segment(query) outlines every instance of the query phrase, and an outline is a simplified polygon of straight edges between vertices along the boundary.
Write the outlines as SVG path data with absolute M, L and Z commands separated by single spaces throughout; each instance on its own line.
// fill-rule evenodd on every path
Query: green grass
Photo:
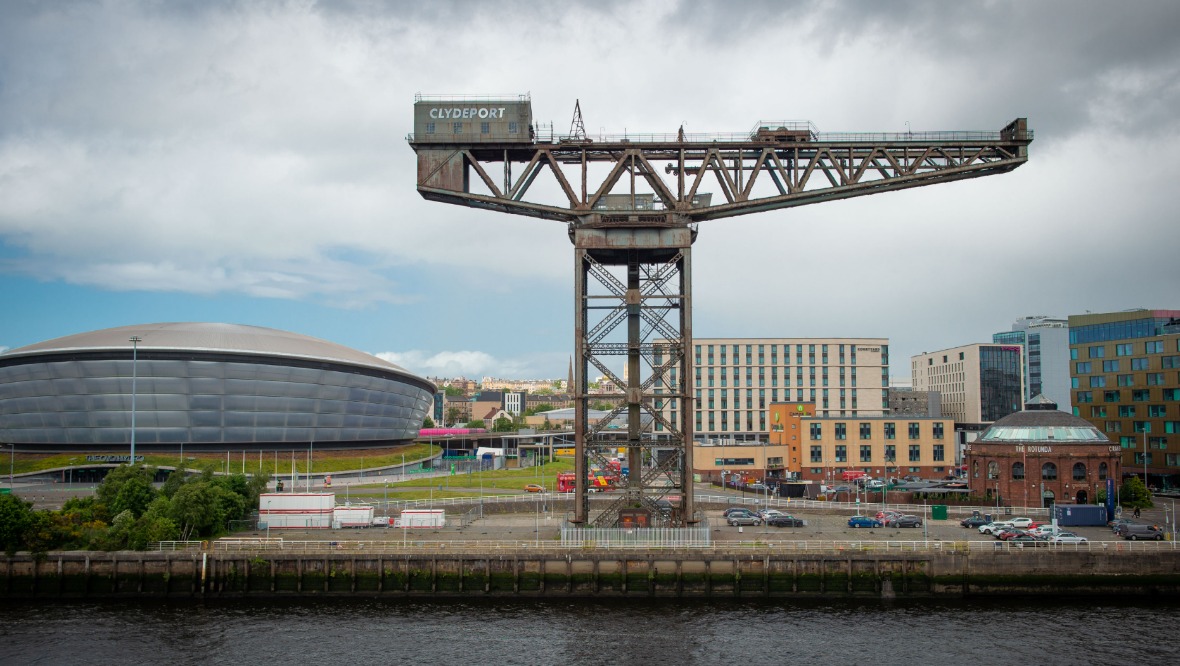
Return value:
M 407 465 L 430 458 L 441 451 L 441 447 L 423 443 L 385 449 L 339 451 L 333 450 L 315 451 L 312 463 L 312 471 L 317 474 L 400 465 L 404 460 Z M 87 466 L 86 455 L 112 452 L 99 449 L 80 454 L 16 454 L 12 462 L 13 472 L 17 474 L 37 472 L 50 469 Z M 226 453 L 186 452 L 184 468 L 198 470 L 211 466 L 216 471 L 224 471 L 226 462 Z M 260 463 L 258 452 L 246 452 L 244 466 L 247 474 L 269 473 L 274 477 L 276 470 L 276 454 L 263 452 Z M 176 467 L 180 465 L 180 456 L 178 451 L 174 454 L 143 453 L 145 466 Z M 292 467 L 292 455 L 290 451 L 279 451 L 277 455 L 277 472 L 279 476 L 290 475 Z M 243 458 L 241 450 L 229 452 L 229 473 L 242 473 Z M 307 449 L 294 451 L 294 467 L 301 475 L 307 471 Z M 117 455 L 128 451 L 117 451 Z
M 446 476 L 410 478 L 403 482 L 354 484 L 349 484 L 348 493 L 351 497 L 370 499 L 410 500 L 477 497 L 481 495 L 512 494 L 523 493 L 526 485 L 533 484 L 543 484 L 547 491 L 554 491 L 556 484 L 556 475 L 561 472 L 573 471 L 573 462 L 568 460 L 559 460 L 544 465 L 539 468 L 509 469 L 470 473 L 458 473 Z

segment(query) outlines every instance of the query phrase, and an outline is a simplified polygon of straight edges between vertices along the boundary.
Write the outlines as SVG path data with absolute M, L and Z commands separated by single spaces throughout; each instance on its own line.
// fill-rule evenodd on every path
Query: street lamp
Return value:
M 132 392 L 131 415 L 130 450 L 130 464 L 134 467 L 135 461 L 136 414 L 137 380 L 137 343 L 143 340 L 138 336 L 134 335 L 128 339 L 133 345 L 133 375 Z
M 9 486 L 10 490 L 14 490 L 14 463 L 15 443 L 9 443 L 10 449 L 10 471 Z
M 270 536 L 270 525 L 272 518 L 270 510 L 271 500 L 267 499 L 267 528 L 266 537 L 269 542 Z

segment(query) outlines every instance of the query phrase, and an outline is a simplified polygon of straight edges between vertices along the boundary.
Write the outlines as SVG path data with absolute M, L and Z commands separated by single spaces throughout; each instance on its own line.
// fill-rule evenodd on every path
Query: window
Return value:
M 1125 375 L 1121 374 L 1117 376 L 1117 383 L 1119 387 L 1124 387 L 1134 386 L 1133 375 Z
M 909 446 L 909 462 L 918 462 L 921 458 L 920 445 L 914 444 Z
M 943 439 L 944 431 L 944 424 L 940 422 L 933 423 L 933 439 Z
M 1168 401 L 1180 401 L 1180 389 L 1174 389 L 1166 388 L 1162 390 L 1163 396 L 1163 400 Z
M 1161 358 L 1161 367 L 1164 369 L 1173 369 L 1180 368 L 1180 356 L 1166 356 Z
M 810 462 L 815 463 L 822 463 L 822 446 L 810 446 Z
M 1042 480 L 1057 480 L 1057 468 L 1055 464 L 1047 461 L 1042 467 L 1042 472 L 1041 476 Z
M 1141 402 L 1145 402 L 1150 400 L 1150 389 L 1136 389 L 1132 391 L 1132 401 Z
M 1103 361 L 1103 372 L 1108 372 L 1113 373 L 1119 371 L 1119 360 L 1115 359 L 1113 360 L 1109 360 Z
M 1078 362 L 1075 364 L 1076 374 L 1090 374 L 1092 371 L 1092 363 L 1088 361 L 1083 362 Z
M 508 125 L 508 130 L 510 134 L 515 134 L 519 133 L 519 127 L 518 122 L 514 121 L 510 121 Z
M 896 433 L 896 428 L 894 423 L 884 423 L 884 435 L 886 440 L 891 440 L 895 439 Z
M 908 435 L 909 439 L 914 440 L 920 438 L 920 424 L 915 422 L 908 423 Z
M 1167 414 L 1165 405 L 1148 405 L 1148 416 L 1152 418 L 1164 418 Z
M 1132 349 L 1133 345 L 1130 343 L 1124 343 L 1120 344 L 1116 344 L 1116 356 L 1129 356 L 1133 354 Z
M 436 131 L 436 124 L 432 122 L 428 122 L 426 125 L 426 134 L 434 134 Z
M 810 423 L 810 439 L 814 440 L 818 440 L 822 439 L 822 425 L 818 423 Z
M 1103 481 L 1107 479 L 1108 473 L 1108 464 L 1104 462 L 1099 464 L 1098 473 L 1098 478 Z
M 1023 480 L 1025 477 L 1025 468 L 1023 462 L 1015 462 L 1012 466 L 1012 480 Z
M 1104 358 L 1104 347 L 1100 346 L 1090 346 L 1088 352 L 1089 350 L 1089 358 L 1093 359 L 1100 358 Z
M 1104 391 L 1104 402 L 1120 402 L 1121 398 L 1121 391 L 1117 390 L 1112 390 L 1110 391 Z
M 453 122 L 453 134 L 462 134 L 462 128 L 463 122 Z
M 1093 395 L 1091 391 L 1079 391 L 1077 394 L 1077 403 L 1089 403 L 1093 402 Z
M 1135 405 L 1120 405 L 1118 410 L 1119 418 L 1130 418 L 1135 416 Z
M 860 445 L 860 462 L 871 462 L 872 458 L 872 449 L 871 445 Z
M 1099 418 L 1107 416 L 1107 408 L 1104 406 L 1092 406 L 1090 412 L 1090 416 L 1093 418 Z
M 846 445 L 837 445 L 835 448 L 835 461 L 839 463 L 847 462 L 847 449 Z
M 998 478 L 999 474 L 999 466 L 998 462 L 994 461 L 990 461 L 987 465 L 987 479 L 994 479 Z
M 1148 386 L 1162 385 L 1164 382 L 1164 373 L 1150 373 L 1146 375 L 1146 382 Z
M 1163 340 L 1157 340 L 1155 341 L 1149 341 L 1145 342 L 1145 353 L 1150 354 L 1163 353 L 1164 349 Z
M 490 134 L 490 123 L 485 121 L 486 122 L 481 122 L 481 134 Z
M 860 439 L 867 440 L 871 439 L 871 423 L 860 423 L 859 427 L 859 431 Z
M 1105 387 L 1106 383 L 1105 381 L 1105 377 L 1100 375 L 1094 376 L 1089 376 L 1089 388 L 1100 388 Z
M 1144 357 L 1140 358 L 1131 358 L 1131 370 L 1140 371 L 1145 371 L 1149 369 L 1149 359 Z
M 1106 421 L 1104 424 L 1104 431 L 1108 433 L 1116 433 L 1121 432 L 1122 421 Z
M 1167 434 L 1180 434 L 1180 421 L 1164 421 L 1164 432 Z
M 838 440 L 846 440 L 846 424 L 842 423 L 835 423 L 835 438 Z
M 945 452 L 944 445 L 940 444 L 935 444 L 933 447 L 933 459 L 937 462 L 941 462 L 945 460 Z
M 1087 473 L 1086 467 L 1084 463 L 1078 462 L 1074 464 L 1072 477 L 1074 481 L 1083 481 L 1086 479 Z

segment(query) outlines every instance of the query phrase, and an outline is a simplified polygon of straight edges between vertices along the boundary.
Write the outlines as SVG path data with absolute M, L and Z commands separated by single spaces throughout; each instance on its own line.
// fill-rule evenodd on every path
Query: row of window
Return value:
M 1135 345 L 1143 344 L 1143 354 L 1158 354 L 1165 353 L 1165 342 L 1161 340 L 1148 340 L 1141 343 L 1118 343 L 1114 346 L 1116 356 L 1131 356 L 1135 353 Z M 1099 345 L 1097 346 L 1089 346 L 1086 351 L 1089 359 L 1105 358 L 1106 346 Z M 1071 347 L 1071 359 L 1078 360 L 1080 347 Z M 1071 344 L 1076 344 L 1078 340 L 1074 340 L 1075 332 L 1071 330 Z M 1180 351 L 1180 339 L 1177 339 L 1176 351 Z
M 1041 467 L 1041 480 L 1058 480 L 1058 469 L 1056 463 L 1046 462 Z M 1072 480 L 1077 481 L 1086 481 L 1088 472 L 1086 465 L 1080 461 L 1072 466 Z M 1026 479 L 1025 466 L 1024 462 L 1014 462 L 1011 467 L 1011 480 L 1022 480 Z M 992 480 L 998 479 L 1000 475 L 999 463 L 991 460 L 987 465 L 987 479 Z M 1098 480 L 1106 480 L 1109 471 L 1107 463 L 1103 462 L 1098 465 Z M 975 478 L 980 478 L 979 461 L 974 461 L 972 469 L 972 473 Z
M 822 440 L 823 423 L 809 423 L 809 435 L 812 440 Z M 907 430 L 909 439 L 914 440 L 921 438 L 921 424 L 917 422 L 909 422 Z M 872 438 L 872 423 L 859 423 L 859 440 L 868 440 Z M 883 425 L 884 438 L 888 440 L 896 439 L 896 423 L 886 421 Z M 838 422 L 834 424 L 835 439 L 840 440 L 847 439 L 847 424 Z M 933 439 L 942 439 L 944 435 L 944 424 L 940 422 L 931 423 Z
M 1147 409 L 1137 414 L 1138 410 L 1136 405 L 1118 405 L 1117 415 L 1121 418 L 1133 418 L 1140 414 L 1151 418 L 1163 418 L 1167 416 L 1167 405 L 1146 405 Z M 1108 416 L 1108 407 L 1105 405 L 1090 406 L 1090 418 L 1104 418 Z
M 843 463 L 849 462 L 848 457 L 848 447 L 844 445 L 835 445 L 833 459 L 825 462 L 823 447 L 814 445 L 810 449 L 810 462 L 822 464 L 826 462 Z M 858 452 L 859 454 L 858 463 L 874 463 L 873 447 L 869 445 L 861 445 Z M 879 460 L 886 464 L 894 464 L 897 460 L 896 445 L 886 445 L 882 451 L 883 457 Z M 922 458 L 921 445 L 914 444 L 908 446 L 908 461 L 913 462 L 920 462 Z M 932 459 L 937 462 L 945 461 L 945 447 L 941 444 L 934 444 L 931 449 Z
M 1146 402 L 1152 399 L 1151 389 L 1132 389 L 1129 396 L 1133 402 Z M 1112 403 L 1122 402 L 1123 391 L 1116 389 L 1102 391 L 1103 402 Z M 1160 394 L 1162 401 L 1180 401 L 1180 388 L 1163 388 Z M 1094 403 L 1094 392 L 1081 390 L 1077 392 L 1076 404 Z M 1094 386 L 1105 386 L 1104 382 Z
M 695 346 L 695 363 L 700 366 L 703 349 L 707 355 L 708 364 L 713 366 L 716 346 L 722 365 L 727 365 L 727 349 L 732 350 L 733 365 L 738 365 L 741 358 L 740 352 L 744 346 L 745 365 L 753 365 L 755 345 L 748 344 L 744 345 L 699 345 Z M 858 345 L 852 344 L 846 345 L 842 344 L 836 345 L 818 344 L 822 364 L 827 365 L 829 361 L 829 346 L 837 347 L 839 364 L 845 366 L 845 352 L 847 347 L 852 365 L 856 365 L 856 353 Z M 757 344 L 758 365 L 764 365 L 767 351 L 770 353 L 771 365 L 777 365 L 780 346 L 776 344 Z M 811 365 L 815 364 L 817 344 L 807 344 L 807 354 Z M 784 343 L 781 347 L 784 363 L 789 365 L 792 345 Z M 802 365 L 804 350 L 804 344 L 795 344 L 796 363 Z M 888 345 L 881 345 L 882 365 L 888 367 Z
M 464 122 L 452 122 L 452 134 L 462 134 Z M 515 134 L 519 133 L 519 124 L 513 120 L 508 123 L 508 130 L 509 134 Z M 427 134 L 435 134 L 437 129 L 436 123 L 432 122 L 427 122 L 425 128 Z M 480 134 L 490 134 L 490 122 L 480 122 Z

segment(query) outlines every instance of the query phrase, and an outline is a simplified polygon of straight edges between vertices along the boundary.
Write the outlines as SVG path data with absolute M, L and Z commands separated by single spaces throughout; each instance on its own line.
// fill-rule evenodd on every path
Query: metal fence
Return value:
M 896 553 L 1036 553 L 1051 557 L 1056 553 L 1073 552 L 1118 553 L 1130 556 L 1180 550 L 1175 541 L 1094 541 L 1079 543 L 1017 543 L 997 541 L 795 541 L 764 540 L 694 543 L 683 534 L 660 543 L 622 539 L 611 541 L 606 533 L 603 539 L 576 539 L 568 543 L 546 540 L 424 540 L 415 538 L 362 541 L 327 540 L 299 541 L 280 539 L 222 539 L 209 544 L 209 551 L 230 553 L 281 553 L 295 555 L 348 551 L 360 553 L 394 553 L 398 554 L 449 553 L 479 556 L 492 553 L 523 552 L 567 553 L 593 551 L 629 550 L 666 552 L 677 551 L 687 554 L 702 554 L 722 557 L 732 555 L 769 555 L 789 553 L 815 554 Z M 600 528 L 579 529 L 581 536 L 613 531 Z M 161 547 L 152 550 L 173 550 L 162 546 L 170 542 L 161 542 Z M 652 533 L 663 531 L 657 528 L 645 530 Z M 175 550 L 198 550 L 199 546 Z
M 707 547 L 711 545 L 711 538 L 708 520 L 702 520 L 698 525 L 682 528 L 612 528 L 584 527 L 563 521 L 561 528 L 561 544 L 568 548 L 613 548 L 617 547 L 634 548 L 673 548 L 688 547 L 692 548 Z

